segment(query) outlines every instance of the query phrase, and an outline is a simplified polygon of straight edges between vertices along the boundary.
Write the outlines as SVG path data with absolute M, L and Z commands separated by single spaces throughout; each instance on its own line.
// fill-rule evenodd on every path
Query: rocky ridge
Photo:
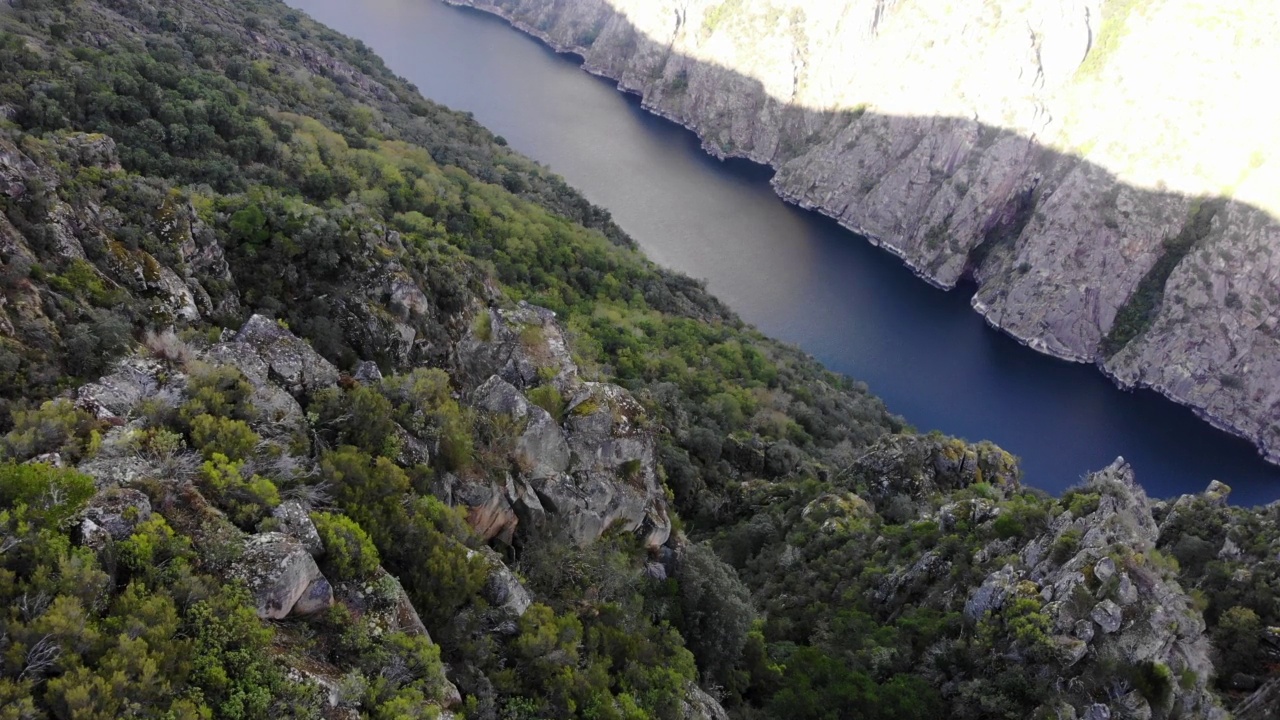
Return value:
M 439 496 L 465 511 L 472 528 L 484 539 L 510 543 L 521 520 L 538 527 L 550 522 L 567 527 L 572 541 L 586 546 L 611 529 L 636 534 L 645 546 L 655 551 L 672 537 L 665 496 L 658 479 L 654 429 L 645 427 L 642 407 L 620 386 L 580 381 L 552 312 L 524 304 L 511 310 L 489 309 L 493 327 L 460 343 L 458 363 L 469 369 L 498 370 L 470 393 L 478 409 L 512 418 L 525 426 L 511 450 L 512 473 L 493 485 L 479 477 L 450 477 Z M 239 548 L 220 567 L 226 578 L 246 583 L 260 619 L 279 620 L 320 614 L 338 602 L 377 626 L 425 636 L 428 632 L 398 581 L 380 568 L 368 582 L 330 583 L 315 562 L 326 553 L 305 501 L 289 500 L 273 508 L 272 521 L 280 529 L 246 533 L 233 526 L 190 482 L 198 459 L 188 452 L 160 455 L 138 450 L 145 423 L 137 415 L 145 402 L 173 402 L 187 391 L 188 373 L 163 361 L 136 355 L 121 361 L 112 373 L 75 391 L 75 404 L 111 426 L 98 453 L 78 466 L 100 489 L 79 516 L 83 543 L 98 548 L 127 537 L 153 513 L 149 498 L 134 485 L 158 478 L 166 484 L 166 507 L 159 512 L 209 552 L 230 542 Z M 267 412 L 254 428 L 287 459 L 290 445 L 308 428 L 298 399 L 338 385 L 340 372 L 309 345 L 276 322 L 254 314 L 240 330 L 186 358 L 185 362 L 233 368 L 249 381 L 253 396 Z M 497 553 L 485 547 L 480 553 L 489 569 L 483 594 L 492 606 L 494 632 L 511 634 L 534 599 Z M 549 366 L 560 368 L 557 378 L 572 400 L 563 425 L 500 376 L 505 375 L 527 387 L 517 368 L 534 370 Z M 726 718 L 716 701 L 696 686 L 690 686 L 684 718 Z M 301 675 L 327 689 L 337 680 L 299 666 Z M 456 688 L 441 676 L 449 707 L 462 701 Z M 392 587 L 390 601 L 378 600 L 384 578 Z M 304 472 L 299 458 L 276 464 Z M 532 326 L 543 329 L 536 340 L 520 330 Z M 332 710 L 340 710 L 334 691 L 328 691 Z M 36 459 L 62 465 L 56 454 Z
M 1078 492 L 1098 494 L 1094 505 L 1056 515 L 1042 534 L 1021 546 L 1000 539 L 979 550 L 973 562 L 990 570 L 972 587 L 950 585 L 950 562 L 930 551 L 886 578 L 873 601 L 889 607 L 923 587 L 962 603 L 967 621 L 979 625 L 1027 611 L 1015 601 L 1031 599 L 1043 622 L 1053 660 L 1038 658 L 1039 672 L 1054 668 L 1087 689 L 1063 694 L 1059 717 L 1152 717 L 1152 699 L 1126 676 L 1110 682 L 1107 702 L 1079 701 L 1104 687 L 1094 673 L 1098 667 L 1155 668 L 1183 679 L 1159 705 L 1188 717 L 1227 718 L 1207 684 L 1214 673 L 1202 618 L 1169 570 L 1152 561 L 1164 522 L 1192 502 L 1220 502 L 1230 490 L 1219 484 L 1167 507 L 1149 502 L 1122 458 L 1088 478 Z M 521 421 L 524 428 L 510 448 L 513 472 L 498 482 L 453 477 L 440 497 L 464 509 L 473 528 L 486 539 L 509 542 L 518 524 L 560 522 L 573 542 L 589 544 L 614 525 L 634 534 L 652 550 L 682 546 L 672 534 L 662 491 L 654 482 L 653 438 L 628 393 L 614 385 L 581 382 L 551 312 L 525 304 L 509 310 L 488 310 L 492 325 L 475 330 L 458 346 L 461 366 L 487 371 L 499 357 L 498 371 L 468 393 L 478 408 Z M 303 501 L 289 500 L 271 512 L 278 529 L 246 534 L 235 528 L 191 486 L 178 484 L 161 512 L 206 545 L 234 535 L 244 547 L 223 571 L 246 582 L 264 619 L 307 616 L 339 603 L 401 632 L 427 633 L 402 587 L 381 568 L 369 582 L 331 584 L 312 559 L 326 553 Z M 980 484 L 1007 496 L 1018 488 L 1017 460 L 995 446 L 935 437 L 894 435 L 875 443 L 838 481 L 858 494 L 824 496 L 806 506 L 803 516 L 828 534 L 848 532 L 863 517 L 907 504 L 920 519 L 947 528 L 962 522 L 988 526 L 1002 515 L 998 500 L 948 499 Z M 113 424 L 98 455 L 78 467 L 97 480 L 100 490 L 82 514 L 81 532 L 87 544 L 99 536 L 122 539 L 153 512 L 147 496 L 132 487 L 144 478 L 168 477 L 180 484 L 193 468 L 180 457 L 159 457 L 134 451 L 141 422 L 135 418 L 140 402 L 182 394 L 187 375 L 154 360 L 137 356 L 123 361 L 113 373 L 78 390 L 75 402 Z M 281 326 L 254 315 L 240 331 L 199 351 L 192 361 L 230 364 L 251 380 L 255 397 L 277 397 L 282 405 L 298 407 L 290 387 L 300 391 L 299 377 L 322 378 L 308 387 L 313 391 L 337 385 L 334 367 Z M 511 634 L 534 598 L 494 551 L 479 551 L 489 569 L 484 595 L 492 608 L 491 631 Z M 557 368 L 556 378 L 574 397 L 560 423 L 504 378 L 520 381 L 518 368 L 528 365 Z M 714 698 L 693 686 L 684 711 L 689 718 L 726 718 Z M 284 423 L 265 442 L 286 445 L 295 430 Z M 395 587 L 391 602 L 377 599 L 382 576 Z M 522 329 L 532 325 L 544 329 L 536 342 Z M 313 681 L 325 688 L 337 680 L 312 673 Z M 795 561 L 820 562 L 794 548 Z M 666 578 L 664 564 L 657 564 L 652 578 Z M 301 416 L 286 409 L 279 417 Z
M 1280 458 L 1280 399 L 1272 390 L 1280 356 L 1274 319 L 1280 273 L 1277 165 L 1268 158 L 1278 120 L 1240 112 L 1263 79 L 1255 74 L 1274 60 L 1260 34 L 1280 21 L 1271 5 L 1218 10 L 1169 2 L 971 3 L 935 8 L 919 3 L 852 0 L 838 3 L 591 0 L 448 0 L 499 15 L 560 51 L 579 54 L 587 71 L 617 80 L 621 89 L 641 95 L 645 108 L 694 129 L 714 156 L 741 156 L 775 167 L 775 190 L 788 201 L 822 212 L 895 254 L 930 283 L 947 288 L 969 279 L 978 285 L 972 304 L 990 323 L 1039 351 L 1074 361 L 1096 363 L 1122 387 L 1148 387 L 1196 410 L 1206 421 L 1252 440 L 1269 459 Z M 1170 56 L 1166 38 L 1196 35 L 1195 47 Z

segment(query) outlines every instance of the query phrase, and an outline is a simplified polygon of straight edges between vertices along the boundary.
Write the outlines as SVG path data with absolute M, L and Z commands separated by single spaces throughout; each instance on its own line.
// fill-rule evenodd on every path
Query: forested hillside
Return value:
M 654 267 L 600 209 L 468 118 L 424 100 L 363 47 L 270 0 L 30 0 L 0 10 L 0 394 L 5 425 L 0 430 L 0 718 L 645 718 L 1222 717 L 1221 706 L 1249 702 L 1269 718 L 1280 639 L 1280 506 L 1254 511 L 1227 507 L 1223 486 L 1173 503 L 1148 502 L 1122 460 L 1058 500 L 1023 486 L 1014 456 L 991 445 L 915 433 L 859 385 L 745 326 L 695 282 Z

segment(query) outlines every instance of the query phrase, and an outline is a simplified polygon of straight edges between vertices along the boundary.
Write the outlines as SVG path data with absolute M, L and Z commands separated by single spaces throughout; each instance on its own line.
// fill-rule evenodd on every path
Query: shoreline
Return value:
M 1100 356 L 1079 356 L 1056 351 L 1041 339 L 1024 337 L 1008 329 L 992 318 L 989 307 L 977 300 L 976 294 L 970 301 L 971 306 L 983 319 L 988 326 L 1032 351 L 1066 362 L 1092 365 L 1109 381 L 1122 391 L 1148 390 L 1181 407 L 1189 409 L 1200 420 L 1217 430 L 1250 443 L 1260 457 L 1270 464 L 1280 467 L 1280 448 L 1269 448 L 1257 438 L 1201 407 L 1182 401 L 1170 394 L 1167 388 L 1140 380 L 1126 382 L 1109 370 Z M 641 108 L 650 114 L 667 120 L 691 132 L 697 137 L 704 152 L 718 160 L 742 159 L 776 171 L 776 167 L 767 159 L 743 153 L 725 152 L 707 142 L 703 133 L 698 126 L 664 111 L 649 103 L 642 90 L 625 86 L 620 80 L 592 66 L 586 59 L 587 48 L 559 44 L 544 32 L 516 19 L 501 8 L 487 4 L 482 6 L 465 0 L 442 0 L 446 5 L 478 12 L 502 19 L 511 27 L 535 39 L 559 55 L 576 56 L 578 68 L 590 75 L 610 81 L 619 92 L 639 97 Z M 920 267 L 905 257 L 903 252 L 882 239 L 853 227 L 822 206 L 805 200 L 779 186 L 771 178 L 770 186 L 777 197 L 786 203 L 828 218 L 859 239 L 895 257 L 918 278 L 934 288 L 945 291 L 954 291 L 955 284 L 947 285 L 932 278 Z

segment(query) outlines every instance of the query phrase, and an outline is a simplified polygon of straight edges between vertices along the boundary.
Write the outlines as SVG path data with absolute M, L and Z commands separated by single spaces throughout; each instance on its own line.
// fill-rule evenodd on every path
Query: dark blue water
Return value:
M 469 112 L 523 153 L 550 166 L 614 216 L 656 262 L 708 281 L 709 289 L 767 334 L 795 343 L 836 370 L 859 379 L 920 429 L 936 429 L 973 440 L 991 439 L 1022 458 L 1027 483 L 1057 492 L 1123 454 L 1152 496 L 1168 496 L 1200 490 L 1213 478 L 1234 486 L 1233 500 L 1246 505 L 1280 498 L 1280 469 L 1263 462 L 1250 444 L 1213 429 L 1185 409 L 1151 393 L 1126 393 L 1114 387 L 1092 367 L 1065 363 L 1034 353 L 991 329 L 968 307 L 968 292 L 940 292 L 917 279 L 895 259 L 824 217 L 786 205 L 769 188 L 770 171 L 743 161 L 721 163 L 704 154 L 692 133 L 641 110 L 636 100 L 578 69 L 576 59 L 559 56 L 497 19 L 430 0 L 288 0 L 322 22 L 364 41 L 429 98 Z

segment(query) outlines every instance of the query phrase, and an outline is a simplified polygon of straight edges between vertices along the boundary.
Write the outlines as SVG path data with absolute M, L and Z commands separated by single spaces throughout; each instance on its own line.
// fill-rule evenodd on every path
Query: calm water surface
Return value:
M 898 261 L 821 216 L 786 205 L 769 188 L 770 171 L 743 161 L 718 162 L 703 153 L 694 134 L 641 110 L 636 99 L 581 71 L 573 58 L 561 57 L 493 17 L 427 0 L 287 0 L 320 21 L 364 41 L 430 98 L 473 115 L 521 152 L 550 166 L 613 215 L 655 261 L 708 282 L 709 289 L 766 333 L 798 345 L 833 369 L 864 381 L 897 412 L 921 429 L 936 429 L 973 440 L 989 438 L 1022 458 L 1027 482 L 1057 493 L 1121 454 L 1132 463 L 1149 494 L 1162 497 L 1200 490 L 1215 477 L 1234 486 L 1236 503 L 1253 504 L 1280 498 L 1280 469 L 1263 462 L 1249 444 L 1213 429 L 1186 410 L 1149 392 L 1129 394 L 1114 387 L 1093 368 L 1056 361 L 1028 350 L 990 328 L 968 307 L 968 293 L 938 291 L 912 276 Z

